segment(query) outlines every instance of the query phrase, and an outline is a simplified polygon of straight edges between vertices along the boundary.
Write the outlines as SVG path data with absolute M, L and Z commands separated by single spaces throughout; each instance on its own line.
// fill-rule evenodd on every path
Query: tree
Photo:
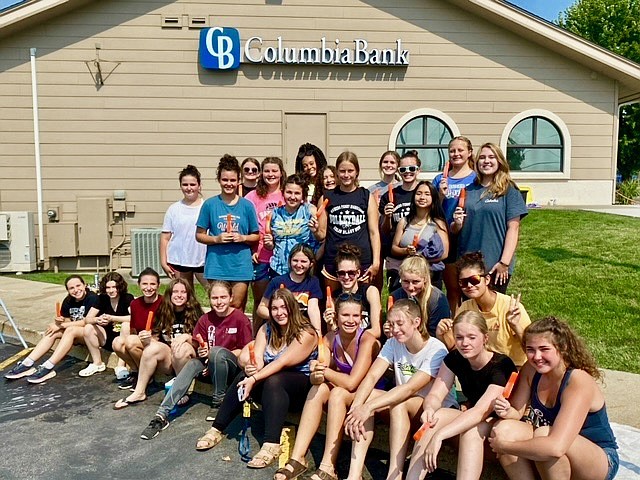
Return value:
M 566 9 L 559 17 L 556 23 L 561 27 L 633 61 L 640 64 L 640 0 L 578 0 L 575 4 Z M 620 123 L 617 165 L 618 171 L 624 178 L 628 178 L 633 174 L 637 174 L 640 168 L 640 104 L 633 104 L 620 107 Z

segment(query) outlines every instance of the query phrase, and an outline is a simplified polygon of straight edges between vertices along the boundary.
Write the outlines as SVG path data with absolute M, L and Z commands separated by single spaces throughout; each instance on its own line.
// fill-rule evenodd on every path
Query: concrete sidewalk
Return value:
M 52 323 L 55 312 L 55 302 L 63 300 L 66 293 L 63 287 L 59 285 L 23 280 L 16 276 L 0 276 L 0 297 L 5 303 L 26 341 L 31 344 L 35 344 L 41 337 L 48 323 Z M 603 386 L 610 418 L 614 422 L 640 428 L 640 416 L 630 392 L 640 392 L 640 375 L 631 373 L 609 370 L 605 370 L 605 380 Z M 0 331 L 5 335 L 14 336 L 13 330 L 4 313 L 0 311 Z M 76 354 L 82 354 L 80 349 L 76 349 Z

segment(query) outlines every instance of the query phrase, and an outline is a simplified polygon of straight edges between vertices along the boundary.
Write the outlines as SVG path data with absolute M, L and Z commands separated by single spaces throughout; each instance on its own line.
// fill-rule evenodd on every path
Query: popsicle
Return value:
M 255 341 L 253 341 L 248 344 L 249 353 L 250 357 L 250 362 L 252 365 L 256 365 L 255 348 Z
M 449 178 L 448 177 L 450 166 L 450 162 L 446 162 L 446 163 L 443 170 L 443 178 L 445 179 Z
M 228 213 L 230 214 L 227 214 L 226 225 L 226 232 L 228 233 L 232 233 L 232 214 Z
M 60 302 L 56 302 L 55 306 L 56 310 L 56 317 L 60 317 L 61 315 L 61 304 Z
M 151 331 L 153 320 L 154 313 L 155 312 L 152 311 L 148 312 L 148 316 L 147 318 L 145 330 L 150 331 Z
M 426 431 L 426 430 L 430 428 L 430 423 L 426 422 L 419 428 L 413 436 L 414 441 L 419 441 L 423 436 Z
M 326 208 L 329 203 L 329 199 L 327 198 L 325 198 L 323 202 L 318 209 L 316 215 L 316 217 L 320 217 L 323 212 L 324 212 Z
M 334 309 L 335 307 L 332 295 L 331 287 L 327 285 L 326 290 L 326 304 L 327 308 L 329 308 Z
M 508 399 L 510 396 L 517 381 L 518 376 L 518 372 L 512 372 L 507 383 L 503 392 L 504 399 Z
M 270 235 L 271 235 L 272 231 L 271 230 L 271 225 L 272 213 L 271 211 L 267 213 L 265 220 L 265 234 Z
M 464 209 L 465 205 L 466 197 L 466 188 L 462 188 L 459 195 L 458 207 Z

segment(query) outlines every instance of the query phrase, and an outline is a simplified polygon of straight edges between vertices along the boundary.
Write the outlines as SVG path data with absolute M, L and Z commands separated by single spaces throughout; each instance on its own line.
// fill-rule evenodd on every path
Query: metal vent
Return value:
M 165 276 L 161 266 L 159 251 L 161 228 L 137 228 L 131 230 L 132 262 L 132 276 L 137 277 L 146 268 L 150 267 L 157 271 L 161 276 Z
M 182 28 L 182 20 L 181 16 L 177 15 L 162 15 L 161 20 L 161 28 Z
M 7 267 L 11 264 L 11 251 L 9 243 L 0 243 L 0 269 L 3 269 Z
M 198 28 L 203 28 L 207 27 L 207 17 L 203 16 L 189 16 L 189 28 L 195 29 Z

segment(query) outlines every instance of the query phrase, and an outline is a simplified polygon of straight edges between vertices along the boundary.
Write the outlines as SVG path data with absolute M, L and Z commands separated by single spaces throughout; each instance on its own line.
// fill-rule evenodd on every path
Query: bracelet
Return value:
M 252 374 L 250 377 L 253 378 L 255 383 L 257 383 L 257 377 L 256 379 L 255 375 Z
M 501 265 L 503 265 L 503 266 L 508 268 L 509 266 L 509 264 L 504 262 L 500 260 L 498 263 Z

